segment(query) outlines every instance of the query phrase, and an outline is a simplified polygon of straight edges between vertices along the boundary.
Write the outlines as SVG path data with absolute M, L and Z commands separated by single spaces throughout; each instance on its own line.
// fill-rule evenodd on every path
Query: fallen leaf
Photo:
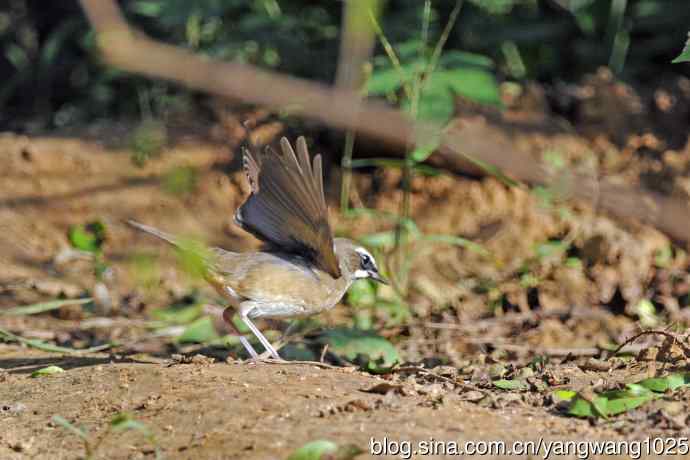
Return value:
M 53 365 L 32 372 L 31 377 L 35 378 L 45 376 L 51 375 L 59 373 L 63 373 L 65 371 L 61 367 Z

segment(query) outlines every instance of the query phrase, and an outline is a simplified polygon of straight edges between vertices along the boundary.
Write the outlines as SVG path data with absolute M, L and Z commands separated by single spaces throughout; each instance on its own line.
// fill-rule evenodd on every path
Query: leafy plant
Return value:
M 356 329 L 338 328 L 324 332 L 318 339 L 319 343 L 329 346 L 329 350 L 347 360 L 358 364 L 365 370 L 375 373 L 386 372 L 400 360 L 397 350 L 388 340 L 371 331 L 364 331 Z
M 675 63 L 690 62 L 690 32 L 688 35 L 688 40 L 687 40 L 683 49 L 681 52 L 672 62 Z
M 623 413 L 638 407 L 648 402 L 661 397 L 663 393 L 675 390 L 690 383 L 690 373 L 674 373 L 665 377 L 644 379 L 636 383 L 626 384 L 623 390 L 611 390 L 589 396 L 585 396 L 579 393 L 569 390 L 560 390 L 554 393 L 555 399 L 570 402 L 566 413 L 578 417 L 597 417 L 606 418 Z
M 575 80 L 599 66 L 609 64 L 634 80 L 647 79 L 652 81 L 662 71 L 678 71 L 669 61 L 683 62 L 686 52 L 678 56 L 678 45 L 685 39 L 690 14 L 686 0 L 591 0 L 560 2 L 557 8 L 550 2 L 507 0 L 467 0 L 462 12 L 463 31 L 449 35 L 448 48 L 489 56 L 496 64 L 496 70 L 518 78 Z M 153 116 L 164 118 L 167 112 L 187 112 L 196 103 L 194 94 L 173 84 L 155 82 L 105 66 L 95 46 L 95 37 L 77 2 L 40 4 L 26 0 L 15 0 L 0 11 L 0 73 L 5 77 L 0 93 L 0 122 L 4 129 L 21 127 L 28 120 L 38 120 L 43 127 L 56 128 L 83 123 L 102 117 L 143 116 L 139 102 L 142 92 L 150 93 Z M 191 2 L 180 0 L 131 0 L 122 3 L 129 22 L 151 36 L 220 59 L 241 61 L 323 81 L 332 81 L 337 55 L 342 3 L 298 0 L 203 0 Z M 417 0 L 387 0 L 380 24 L 401 55 L 412 30 L 418 28 L 420 15 L 424 15 L 424 3 Z M 437 33 L 436 18 L 448 16 L 454 6 L 449 2 L 435 2 L 430 14 L 429 35 Z M 670 63 L 665 69 L 660 63 Z
M 207 343 L 218 339 L 219 336 L 215 329 L 212 319 L 208 316 L 204 316 L 187 325 L 185 329 L 177 339 L 178 343 Z
M 94 263 L 93 265 L 96 276 L 100 281 L 109 268 L 104 258 L 103 251 L 103 246 L 106 240 L 107 234 L 107 229 L 105 223 L 100 220 L 95 220 L 84 225 L 80 224 L 71 226 L 68 231 L 68 238 L 73 247 L 76 249 L 92 254 Z
M 130 138 L 131 160 L 137 166 L 142 167 L 151 158 L 158 156 L 167 142 L 167 129 L 163 123 L 147 116 L 134 130 Z
M 370 18 L 385 54 L 373 58 L 373 68 L 363 93 L 374 96 L 383 96 L 399 106 L 413 118 L 434 122 L 438 126 L 443 126 L 450 120 L 454 110 L 454 96 L 460 94 L 485 103 L 500 104 L 497 85 L 491 70 L 492 61 L 485 57 L 457 51 L 444 53 L 443 48 L 459 15 L 461 2 L 457 2 L 437 42 L 433 46 L 429 45 L 430 26 L 435 13 L 431 1 L 424 2 L 420 35 L 399 43 L 397 47 L 392 45 L 385 34 L 374 12 L 370 12 Z M 354 162 L 344 162 L 343 167 L 380 166 L 402 167 L 403 171 L 403 197 L 398 215 L 393 217 L 396 230 L 364 236 L 362 242 L 380 254 L 384 251 L 395 256 L 397 264 L 393 262 L 386 264 L 396 291 L 395 298 L 387 300 L 388 305 L 400 311 L 407 311 L 404 300 L 407 294 L 407 274 L 415 255 L 411 250 L 414 244 L 434 241 L 478 249 L 478 245 L 453 235 L 422 235 L 410 217 L 410 183 L 415 172 L 438 174 L 436 170 L 421 165 L 440 144 L 441 132 L 427 132 L 418 136 L 416 148 L 407 152 L 405 160 L 362 160 Z M 354 216 L 365 212 L 376 213 L 366 209 L 347 210 L 348 189 L 343 182 L 341 193 L 341 206 L 347 215 Z M 350 298 L 352 304 L 358 305 L 357 294 L 353 293 Z M 376 296 L 380 287 L 370 287 Z M 375 305 L 382 305 L 384 299 L 376 299 Z
M 80 250 L 92 253 L 97 253 L 101 252 L 103 243 L 105 242 L 106 234 L 106 229 L 105 224 L 101 221 L 94 221 L 85 225 L 73 225 L 69 230 L 68 234 L 69 240 L 73 247 Z
M 387 216 L 398 222 L 398 227 L 403 229 L 405 236 L 404 240 L 400 241 L 397 229 L 366 235 L 361 238 L 362 243 L 373 249 L 375 253 L 384 254 L 395 254 L 396 245 L 398 257 L 388 263 L 391 281 L 398 297 L 397 300 L 402 301 L 407 297 L 408 291 L 409 271 L 414 265 L 415 260 L 425 254 L 425 251 L 438 244 L 460 247 L 479 254 L 487 256 L 488 252 L 480 245 L 464 238 L 455 235 L 433 234 L 424 234 L 418 227 L 412 219 L 393 216 Z M 361 210 L 352 210 L 357 214 Z
M 493 62 L 484 56 L 454 50 L 443 53 L 443 49 L 460 11 L 460 1 L 456 4 L 438 41 L 432 48 L 428 44 L 429 24 L 432 14 L 431 2 L 427 0 L 424 5 L 422 29 L 421 37 L 416 37 L 400 44 L 397 49 L 389 42 L 380 26 L 375 22 L 377 34 L 387 55 L 374 57 L 374 66 L 366 88 L 367 94 L 382 96 L 397 104 L 414 118 L 434 122 L 441 126 L 446 125 L 454 113 L 454 96 L 461 95 L 481 103 L 500 105 L 500 100 L 497 83 L 493 74 Z M 411 151 L 407 159 L 412 163 L 423 162 L 440 143 L 440 133 L 418 139 L 416 150 Z M 372 15 L 372 22 L 376 20 Z

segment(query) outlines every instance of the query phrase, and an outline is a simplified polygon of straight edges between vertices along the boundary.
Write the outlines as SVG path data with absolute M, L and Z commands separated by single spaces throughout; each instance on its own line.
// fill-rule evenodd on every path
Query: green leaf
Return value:
M 54 423 L 66 429 L 79 437 L 84 440 L 88 440 L 88 434 L 84 428 L 78 427 L 73 424 L 61 416 L 55 414 L 51 419 Z
M 584 398 L 579 394 L 572 400 L 568 410 L 568 414 L 580 417 L 598 417 L 607 418 L 608 416 L 617 415 L 632 410 L 660 396 L 640 385 L 632 384 L 628 384 L 626 390 L 616 390 L 608 391 L 594 397 L 590 400 Z
M 595 414 L 599 415 L 603 418 L 607 418 L 610 412 L 607 406 L 609 400 L 605 397 L 600 397 L 598 396 L 592 399 L 591 402 Z
M 466 52 L 455 50 L 444 51 L 439 60 L 439 63 L 442 67 L 453 70 L 457 67 L 480 67 L 488 70 L 494 68 L 494 63 L 492 59 L 483 55 Z
M 280 349 L 280 355 L 284 360 L 291 361 L 319 361 L 320 356 L 302 343 L 296 344 L 289 343 Z
M 371 234 L 360 237 L 359 240 L 365 245 L 374 248 L 385 248 L 392 247 L 395 243 L 395 231 L 385 231 Z
M 94 253 L 100 251 L 101 247 L 105 240 L 105 236 L 106 226 L 100 221 L 95 221 L 85 225 L 77 225 L 71 226 L 68 232 L 68 238 L 73 247 L 80 250 Z
M 367 82 L 367 94 L 376 95 L 385 95 L 393 92 L 399 89 L 402 85 L 400 72 L 394 68 L 386 68 L 388 69 L 377 70 L 372 73 Z
M 440 137 L 436 137 L 436 138 L 426 144 L 417 146 L 410 154 L 410 157 L 416 162 L 422 162 L 426 160 L 440 145 L 441 141 Z
M 498 84 L 495 77 L 492 72 L 477 68 L 460 68 L 457 69 L 438 72 L 438 78 L 443 79 L 455 93 L 463 96 L 480 103 L 501 106 L 501 101 Z
M 494 386 L 500 389 L 507 390 L 525 390 L 529 389 L 529 385 L 525 381 L 519 380 L 514 380 L 500 379 L 493 382 Z
M 128 5 L 129 10 L 136 14 L 153 18 L 157 18 L 160 16 L 163 9 L 163 4 L 158 1 L 149 1 L 143 0 L 133 2 Z
M 58 300 L 33 304 L 31 305 L 9 308 L 4 310 L 0 310 L 0 316 L 18 316 L 35 314 L 55 310 L 68 305 L 81 305 L 92 301 L 92 298 L 84 298 L 80 299 L 76 299 Z
M 341 356 L 351 362 L 357 362 L 367 371 L 376 373 L 388 370 L 400 360 L 397 350 L 388 340 L 371 331 L 364 331 L 357 329 L 338 328 L 325 332 L 317 341 L 322 344 L 328 344 L 329 350 Z
M 354 168 L 374 167 L 395 168 L 405 168 L 405 159 L 379 158 L 366 158 L 364 159 L 356 159 L 351 162 L 351 167 Z M 429 176 L 437 176 L 441 174 L 441 171 L 428 165 L 420 164 L 413 164 L 412 169 L 417 173 Z
M 157 320 L 175 324 L 185 324 L 190 323 L 199 317 L 203 312 L 203 306 L 199 303 L 195 303 L 193 304 L 175 304 L 166 308 L 160 308 L 152 310 L 150 314 L 153 318 Z
M 640 324 L 646 328 L 650 328 L 655 326 L 659 323 L 659 319 L 657 315 L 656 309 L 653 303 L 648 299 L 641 299 L 635 306 L 633 310 L 639 317 Z
M 373 283 L 365 279 L 354 281 L 347 293 L 348 304 L 358 307 L 372 307 L 376 302 L 376 291 Z
M 548 241 L 537 245 L 535 249 L 536 256 L 541 259 L 553 256 L 562 253 L 568 249 L 569 245 L 567 242 L 562 241 L 558 240 L 559 241 Z
M 365 452 L 355 445 L 349 444 L 340 446 L 332 441 L 324 440 L 316 440 L 307 443 L 292 453 L 287 460 L 350 460 Z
M 579 394 L 572 399 L 567 412 L 571 415 L 579 417 L 593 417 L 597 412 L 591 402 L 583 398 Z
M 673 250 L 671 245 L 667 245 L 656 251 L 654 258 L 655 265 L 662 268 L 668 268 L 673 260 Z
M 637 396 L 630 396 L 607 400 L 606 407 L 607 411 L 607 415 L 615 415 L 629 411 L 640 406 L 649 401 L 657 397 L 653 393 Z
M 662 393 L 668 390 L 669 388 L 668 382 L 666 378 L 649 378 L 638 382 L 638 384 L 652 391 Z
M 683 386 L 690 384 L 690 373 L 674 373 L 665 377 L 653 378 L 648 378 L 637 382 L 637 384 L 654 392 L 663 393 L 670 390 L 671 391 Z
M 405 61 L 416 58 L 425 45 L 421 40 L 416 38 L 412 38 L 400 43 L 396 44 L 395 49 L 397 53 L 401 60 Z
M 688 33 L 688 38 L 682 51 L 680 55 L 675 58 L 671 63 L 675 63 L 690 62 L 690 33 Z
M 455 108 L 453 95 L 447 81 L 436 74 L 429 76 L 420 93 L 417 108 L 417 119 L 426 121 L 430 121 L 445 125 L 451 119 Z M 411 109 L 411 101 L 405 100 L 402 106 L 405 111 L 410 113 Z
M 210 316 L 205 316 L 198 319 L 189 325 L 177 339 L 178 343 L 205 343 L 210 342 L 219 338 L 219 336 L 215 329 L 212 319 Z
M 577 392 L 570 390 L 557 390 L 552 392 L 553 399 L 560 401 L 570 401 L 577 396 Z
M 122 412 L 117 414 L 111 419 L 110 424 L 112 429 L 117 432 L 129 430 L 133 430 L 141 432 L 148 436 L 151 434 L 147 426 L 142 423 L 132 418 L 130 414 Z
M 63 371 L 65 370 L 58 366 L 53 365 L 37 370 L 31 373 L 31 377 L 34 378 L 52 375 L 65 372 Z
M 671 374 L 666 377 L 667 382 L 669 390 L 674 390 L 680 387 L 690 384 L 690 373 L 674 373 L 676 374 Z

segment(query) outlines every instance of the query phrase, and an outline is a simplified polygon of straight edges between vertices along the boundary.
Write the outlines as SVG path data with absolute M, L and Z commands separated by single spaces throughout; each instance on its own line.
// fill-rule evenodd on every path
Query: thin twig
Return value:
M 690 348 L 681 341 L 676 334 L 671 333 L 666 331 L 658 330 L 646 330 L 638 333 L 631 337 L 626 340 L 614 350 L 608 358 L 615 356 L 622 348 L 631 343 L 635 341 L 639 338 L 646 335 L 660 335 L 671 339 L 680 346 L 683 352 L 686 357 L 690 357 Z
M 436 45 L 424 74 L 430 75 L 435 70 L 441 55 L 443 49 L 456 22 L 462 6 L 463 2 L 462 0 L 458 0 L 454 8 L 451 13 L 442 33 Z
M 330 344 L 326 343 L 323 348 L 320 357 L 319 362 L 323 363 L 327 352 Z
M 392 369 L 391 372 L 396 372 L 394 373 L 403 372 L 420 373 L 431 377 L 438 380 L 450 383 L 454 385 L 458 383 L 456 379 L 454 379 L 437 374 L 429 370 L 422 367 L 414 366 L 400 366 Z
M 292 365 L 305 365 L 314 366 L 326 369 L 344 369 L 345 367 L 331 365 L 326 363 L 315 361 L 290 361 L 286 360 L 264 359 L 260 358 L 256 360 L 247 360 L 242 363 L 248 364 L 252 364 L 256 363 L 267 364 Z
M 377 19 L 372 11 L 369 11 L 370 19 L 375 32 L 395 70 L 397 71 L 406 95 L 409 99 L 412 99 L 412 90 L 410 87 L 400 61 L 393 47 L 385 35 Z

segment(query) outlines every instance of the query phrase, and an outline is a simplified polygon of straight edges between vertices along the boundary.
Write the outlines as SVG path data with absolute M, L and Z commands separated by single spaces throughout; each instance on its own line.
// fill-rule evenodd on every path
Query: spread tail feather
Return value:
M 131 226 L 139 230 L 154 236 L 165 241 L 170 244 L 178 248 L 180 245 L 177 239 L 171 235 L 161 231 L 153 227 L 137 222 L 133 220 L 127 220 L 126 223 Z

